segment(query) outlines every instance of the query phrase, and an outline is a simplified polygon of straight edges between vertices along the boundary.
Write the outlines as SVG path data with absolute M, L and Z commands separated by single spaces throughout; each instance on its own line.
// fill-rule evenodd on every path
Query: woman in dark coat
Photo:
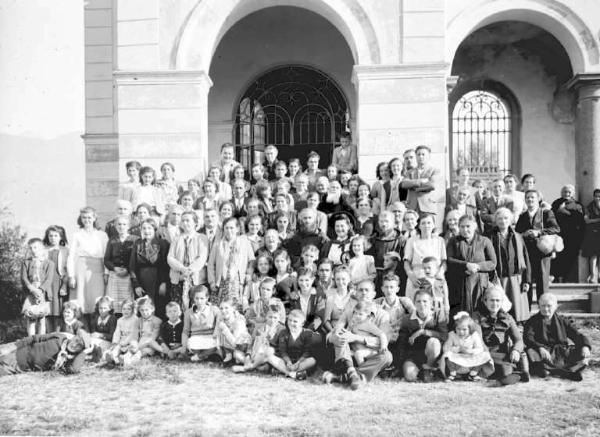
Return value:
M 560 229 L 552 211 L 548 209 L 541 209 L 539 192 L 536 190 L 528 190 L 525 194 L 525 201 L 527 210 L 519 216 L 515 229 L 518 232 L 522 234 L 526 245 L 530 260 L 532 272 L 532 280 L 536 285 L 536 295 L 539 296 L 549 291 L 549 279 L 551 258 L 552 252 L 546 255 L 539 250 L 536 245 L 538 237 L 545 235 L 560 234 Z M 528 293 L 528 297 L 530 308 L 533 298 L 533 293 L 531 287 Z
M 449 291 L 449 299 L 452 313 L 459 311 L 466 311 L 471 313 L 478 308 L 483 293 L 489 284 L 489 275 L 496 267 L 496 256 L 491 241 L 487 238 L 476 233 L 478 225 L 474 217 L 466 215 L 461 217 L 459 223 L 460 235 L 449 240 L 447 247 L 447 279 Z
M 582 246 L 582 256 L 588 258 L 589 266 L 589 274 L 587 281 L 591 283 L 598 283 L 598 261 L 600 257 L 600 189 L 595 189 L 593 193 L 593 200 L 587 205 L 584 218 L 585 222 L 585 235 Z
M 530 315 L 527 293 L 531 286 L 531 268 L 528 253 L 522 236 L 512 229 L 513 215 L 512 211 L 502 206 L 494 213 L 494 224 L 488 236 L 492 242 L 497 260 L 496 275 L 512 304 L 511 314 L 517 322 L 523 322 L 529 319 Z
M 165 303 L 166 297 L 167 285 L 169 278 L 169 267 L 167 263 L 167 257 L 169 249 L 169 243 L 163 239 L 159 239 L 156 235 L 156 222 L 152 219 L 146 219 L 141 225 L 141 238 L 136 240 L 132 248 L 129 269 L 132 279 L 133 286 L 136 298 L 144 296 L 149 296 L 152 300 L 156 309 L 156 316 L 164 318 Z
M 555 200 L 552 204 L 552 208 L 561 231 L 560 234 L 564 242 L 564 247 L 563 251 L 557 254 L 556 258 L 552 260 L 551 267 L 551 272 L 555 277 L 557 282 L 577 282 L 577 276 L 574 271 L 582 241 L 585 226 L 583 205 L 574 199 L 575 189 L 573 185 L 565 185 L 561 191 L 561 197 Z

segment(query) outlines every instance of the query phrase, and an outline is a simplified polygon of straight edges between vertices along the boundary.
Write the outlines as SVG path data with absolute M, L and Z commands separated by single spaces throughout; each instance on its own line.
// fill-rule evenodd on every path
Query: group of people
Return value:
M 419 146 L 377 167 L 377 180 L 371 187 L 357 175 L 357 155 L 349 134 L 343 134 L 328 169 L 319 169 L 320 155 L 310 152 L 304 172 L 300 160 L 280 161 L 276 146 L 266 146 L 264 163 L 252 165 L 250 178 L 235 158 L 232 144 L 223 144 L 220 159 L 210 167 L 205 179 L 191 178 L 184 188 L 177 183 L 173 164 L 162 163 L 160 180 L 153 169 L 132 161 L 125 165 L 130 180 L 120 187 L 115 217 L 100 230 L 94 208 L 84 207 L 78 217 L 79 228 L 68 241 L 62 226 L 49 226 L 43 239 L 31 238 L 21 274 L 27 297 L 22 307 L 30 336 L 18 342 L 8 356 L 0 357 L 0 374 L 63 367 L 76 372 L 85 358 L 110 365 L 131 365 L 147 356 L 157 355 L 166 359 L 217 360 L 236 372 L 270 371 L 300 380 L 321 367 L 323 382 L 342 382 L 355 389 L 382 373 L 411 381 L 495 379 L 506 385 L 550 374 L 580 381 L 591 352 L 590 341 L 568 320 L 556 313 L 557 299 L 549 290 L 551 263 L 558 281 L 567 279 L 573 260 L 559 257 L 581 243 L 565 237 L 562 248 L 557 236 L 566 230 L 595 233 L 600 222 L 600 191 L 585 211 L 574 199 L 570 185 L 551 206 L 544 202 L 531 174 L 523 178 L 524 192 L 517 190 L 517 179 L 512 174 L 491 182 L 489 191 L 470 183 L 467 169 L 459 169 L 457 183 L 447 190 L 445 219 L 437 219 L 439 171 L 430 164 L 430 147 Z M 531 315 L 534 284 L 540 313 Z M 597 269 L 589 279 L 597 281 Z

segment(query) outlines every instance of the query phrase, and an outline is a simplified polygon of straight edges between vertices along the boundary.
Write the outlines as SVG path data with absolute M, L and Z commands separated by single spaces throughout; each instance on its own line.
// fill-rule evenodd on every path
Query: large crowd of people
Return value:
M 440 171 L 429 163 L 431 150 L 423 144 L 377 166 L 375 183 L 371 186 L 358 176 L 357 152 L 348 134 L 343 134 L 330 166 L 321 170 L 319 153 L 309 153 L 304 171 L 300 159 L 279 160 L 276 146 L 265 147 L 265 161 L 246 169 L 234 160 L 234 146 L 223 144 L 219 160 L 210 166 L 206 177 L 196 176 L 180 186 L 172 163 L 162 163 L 158 179 L 154 169 L 134 161 L 125 164 L 129 180 L 120 187 L 114 216 L 101 231 L 94 208 L 84 207 L 76 220 L 80 228 L 67 239 L 63 226 L 50 225 L 42 238 L 31 238 L 21 276 L 27 297 L 22 307 L 29 335 L 0 360 L 0 374 L 57 368 L 75 372 L 88 360 L 108 366 L 130 366 L 149 356 L 194 361 L 218 361 L 235 372 L 276 372 L 301 381 L 320 367 L 324 383 L 341 382 L 355 390 L 380 374 L 412 381 L 494 379 L 505 385 L 551 375 L 580 381 L 591 352 L 590 340 L 570 321 L 557 313 L 557 298 L 549 290 L 550 281 L 570 281 L 579 250 L 590 261 L 590 282 L 597 282 L 600 229 L 600 190 L 594 191 L 594 201 L 585 208 L 574 199 L 574 187 L 565 185 L 558 200 L 549 205 L 536 187 L 534 175 L 507 175 L 489 182 L 471 181 L 468 168 L 458 169 L 455 183 L 446 191 L 445 217 L 438 217 Z M 540 310 L 532 314 L 534 295 Z

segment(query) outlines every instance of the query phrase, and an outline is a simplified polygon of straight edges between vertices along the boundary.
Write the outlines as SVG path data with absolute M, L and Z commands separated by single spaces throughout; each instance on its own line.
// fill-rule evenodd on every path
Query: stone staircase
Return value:
M 578 283 L 552 283 L 550 286 L 550 291 L 557 296 L 559 305 L 559 311 L 563 314 L 571 315 L 576 317 L 589 318 L 600 317 L 600 284 Z M 532 305 L 532 312 L 538 312 L 537 298 Z

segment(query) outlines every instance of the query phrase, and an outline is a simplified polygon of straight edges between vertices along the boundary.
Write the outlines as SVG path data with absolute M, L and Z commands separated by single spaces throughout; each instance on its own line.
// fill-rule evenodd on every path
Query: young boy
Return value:
M 356 342 L 351 343 L 350 347 L 353 353 L 354 359 L 357 365 L 363 364 L 366 359 L 380 352 L 387 350 L 388 346 L 388 340 L 384 332 L 375 325 L 371 318 L 370 305 L 364 302 L 358 302 L 354 307 L 352 317 L 348 326 L 348 330 L 353 334 L 367 337 L 375 337 L 379 339 L 379 346 L 375 347 L 368 345 L 366 340 L 364 344 Z M 339 358 L 336 349 L 336 362 Z
M 447 321 L 439 311 L 434 311 L 432 303 L 433 298 L 431 292 L 426 289 L 419 289 L 415 296 L 415 309 L 409 318 L 405 318 L 401 328 L 397 345 L 399 349 L 398 353 L 404 355 L 403 372 L 405 380 L 409 382 L 415 382 L 420 377 L 425 382 L 433 382 L 434 367 L 442 351 L 442 344 L 445 340 L 448 332 Z
M 344 131 L 340 136 L 340 147 L 336 147 L 333 153 L 332 164 L 336 166 L 339 170 L 343 170 L 351 172 L 355 172 L 358 168 L 357 148 L 351 144 L 352 139 L 350 133 Z
M 401 258 L 399 254 L 395 251 L 391 251 L 386 253 L 383 257 L 383 267 L 377 270 L 376 287 L 376 295 L 378 298 L 383 296 L 382 287 L 384 278 L 391 275 L 398 276 L 397 273 L 401 264 Z
M 324 301 L 317 293 L 313 286 L 315 277 L 313 271 L 305 267 L 301 267 L 298 271 L 298 276 L 297 281 L 299 289 L 297 293 L 292 293 L 292 297 L 290 300 L 290 309 L 296 309 L 303 312 L 305 319 L 305 323 L 304 327 L 313 331 L 317 331 L 321 326 L 323 318 L 324 308 Z
M 162 354 L 171 360 L 177 358 L 181 358 L 185 357 L 185 349 L 182 344 L 183 323 L 181 320 L 181 308 L 178 303 L 171 301 L 166 306 L 166 315 L 168 320 L 163 322 L 160 329 L 159 342 L 161 344 Z
M 305 380 L 308 372 L 316 367 L 316 360 L 313 354 L 313 349 L 314 345 L 320 342 L 320 336 L 308 329 L 304 329 L 305 318 L 303 312 L 299 310 L 292 310 L 289 315 L 287 321 L 287 328 L 279 334 L 276 355 L 270 356 L 268 361 L 274 368 L 288 377 L 298 380 Z
M 317 271 L 317 275 L 316 288 L 318 294 L 327 298 L 335 295 L 336 291 L 336 286 L 333 280 L 333 262 L 327 258 L 323 258 L 319 263 Z
M 190 309 L 185 312 L 182 334 L 182 347 L 187 351 L 192 353 L 191 361 L 198 361 L 205 360 L 217 352 L 215 340 L 213 336 L 219 314 L 219 310 L 209 303 L 208 290 L 206 286 L 199 285 L 194 287 L 190 290 L 190 294 L 194 303 Z
M 446 320 L 449 320 L 449 313 L 450 309 L 449 300 L 449 293 L 446 281 L 443 277 L 438 277 L 439 262 L 434 256 L 428 256 L 423 259 L 422 262 L 423 269 L 425 276 L 420 283 L 420 287 L 430 289 L 433 297 L 434 310 L 439 311 L 445 316 Z
M 308 269 L 312 271 L 315 276 L 317 275 L 317 262 L 319 258 L 319 250 L 315 245 L 309 244 L 302 248 L 301 254 L 300 258 L 296 264 L 295 263 L 294 270 L 296 271 L 303 267 Z
M 266 315 L 270 307 L 273 306 L 277 307 L 280 315 L 280 320 L 285 320 L 285 308 L 283 303 L 279 298 L 273 297 L 275 291 L 276 281 L 274 278 L 268 277 L 261 282 L 259 287 L 260 299 L 253 303 L 248 309 L 246 313 L 246 317 L 248 326 L 253 327 L 266 321 Z
M 388 339 L 391 346 L 390 349 L 392 351 L 396 350 L 394 346 L 398 339 L 400 329 L 405 319 L 409 317 L 414 312 L 415 308 L 411 299 L 403 296 L 399 296 L 400 285 L 400 281 L 398 276 L 392 273 L 388 273 L 382 280 L 382 289 L 383 297 L 375 299 L 375 304 L 388 313 L 390 320 L 390 338 Z
M 30 254 L 22 263 L 21 276 L 24 291 L 28 294 L 22 306 L 22 313 L 27 322 L 27 329 L 28 335 L 42 334 L 46 334 L 46 328 L 45 317 L 49 314 L 50 308 L 48 300 L 49 293 L 51 293 L 51 286 L 54 276 L 55 266 L 53 262 L 47 258 L 45 249 L 41 238 L 32 238 L 27 242 Z

